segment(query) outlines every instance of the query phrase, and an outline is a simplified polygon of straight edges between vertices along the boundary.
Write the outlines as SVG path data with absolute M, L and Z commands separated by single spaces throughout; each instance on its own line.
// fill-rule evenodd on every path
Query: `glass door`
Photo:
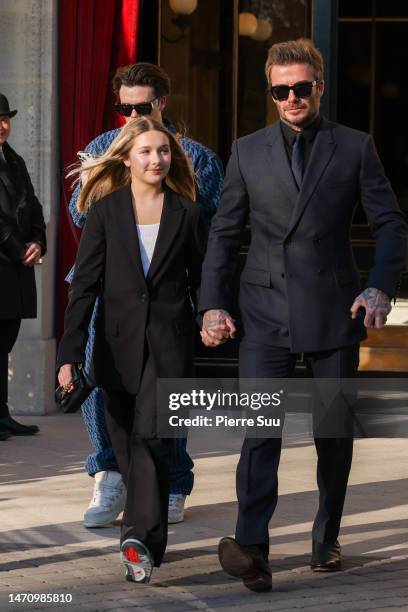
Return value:
M 408 126 L 404 119 L 408 86 L 405 75 L 405 67 L 408 61 L 408 48 L 406 41 L 408 34 L 408 3 L 404 1 L 366 0 L 340 0 L 338 26 L 338 122 L 372 134 L 387 175 L 397 196 L 401 209 L 408 214 Z M 360 206 L 356 212 L 353 229 L 354 250 L 362 276 L 366 277 L 372 262 L 374 243 L 363 211 Z M 403 276 L 403 289 L 406 294 L 408 288 L 406 271 Z

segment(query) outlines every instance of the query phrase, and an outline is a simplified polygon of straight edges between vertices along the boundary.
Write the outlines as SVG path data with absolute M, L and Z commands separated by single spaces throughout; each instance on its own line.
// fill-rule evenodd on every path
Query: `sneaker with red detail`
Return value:
M 150 580 L 153 568 L 153 559 L 151 554 L 147 547 L 140 541 L 136 539 L 126 539 L 121 545 L 121 550 L 120 555 L 121 561 L 125 568 L 126 574 L 126 579 L 129 581 L 144 583 L 148 583 Z

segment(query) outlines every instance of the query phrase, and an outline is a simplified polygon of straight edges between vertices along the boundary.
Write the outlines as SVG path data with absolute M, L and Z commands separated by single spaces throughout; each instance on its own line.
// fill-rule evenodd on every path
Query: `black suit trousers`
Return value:
M 8 355 L 11 352 L 17 338 L 21 323 L 21 319 L 0 319 L 0 417 L 8 416 L 9 414 L 7 403 L 8 401 Z
M 137 395 L 121 392 L 104 391 L 106 423 L 119 469 L 127 490 L 125 507 L 121 528 L 121 542 L 129 538 L 135 538 L 143 542 L 151 552 L 156 566 L 160 565 L 166 548 L 168 523 L 168 505 L 170 474 L 170 458 L 173 440 L 156 438 L 151 426 L 156 421 L 156 387 L 157 375 L 152 355 L 146 344 L 143 369 L 140 387 Z
M 278 496 L 278 480 L 277 475 L 281 451 L 282 438 L 246 438 L 243 444 L 236 477 L 238 504 L 238 516 L 236 528 L 236 540 L 243 545 L 269 545 L 268 525 L 276 507 Z M 319 506 L 313 525 L 312 538 L 319 543 L 334 542 L 338 536 L 349 474 L 352 460 L 353 440 L 351 436 L 339 438 L 314 438 L 318 458 L 317 469 L 317 480 L 319 491 Z M 296 357 L 288 348 L 269 346 L 243 340 L 240 349 L 240 378 L 283 378 L 292 376 L 295 367 Z M 347 347 L 305 355 L 308 366 L 316 378 L 351 378 L 356 375 L 359 359 L 359 345 L 355 344 Z

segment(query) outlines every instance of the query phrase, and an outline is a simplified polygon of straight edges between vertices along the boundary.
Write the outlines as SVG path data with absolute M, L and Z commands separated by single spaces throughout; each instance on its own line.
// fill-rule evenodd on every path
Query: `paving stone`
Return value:
M 241 441 L 218 438 L 214 440 L 190 439 L 189 447 L 195 461 L 196 478 L 193 494 L 189 497 L 185 523 L 170 527 L 169 545 L 163 565 L 155 569 L 150 586 L 126 582 L 118 557 L 119 525 L 99 530 L 86 530 L 81 522 L 92 491 L 92 482 L 82 471 L 82 463 L 89 450 L 87 437 L 79 414 L 42 417 L 42 439 L 12 440 L 8 444 L 13 463 L 0 465 L 1 471 L 12 475 L 5 478 L 0 491 L 2 522 L 0 526 L 0 612 L 43 610 L 86 612 L 133 610 L 140 612 L 189 612 L 193 611 L 286 612 L 292 610 L 339 612 L 408 610 L 408 570 L 407 517 L 408 452 L 405 440 L 364 440 L 355 442 L 355 457 L 345 509 L 345 519 L 340 537 L 346 571 L 334 574 L 313 574 L 309 567 L 311 526 L 317 502 L 315 475 L 315 453 L 312 446 L 287 446 L 282 454 L 279 504 L 271 525 L 273 593 L 253 594 L 238 581 L 224 573 L 219 566 L 216 551 L 221 535 L 232 535 L 236 513 L 234 474 Z M 10 604 L 8 594 L 17 592 L 73 594 L 73 604 Z

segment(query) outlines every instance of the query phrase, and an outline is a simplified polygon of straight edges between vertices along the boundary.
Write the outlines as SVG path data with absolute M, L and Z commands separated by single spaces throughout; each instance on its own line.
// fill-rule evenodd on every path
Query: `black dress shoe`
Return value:
M 19 423 L 10 416 L 0 417 L 0 429 L 6 429 L 10 434 L 15 435 L 26 436 L 35 434 L 39 432 L 39 427 L 35 425 L 31 425 L 27 426 Z
M 0 428 L 0 441 L 2 441 L 6 440 L 10 437 L 10 433 L 5 429 Z
M 242 579 L 245 586 L 249 589 L 256 592 L 269 591 L 272 589 L 272 577 L 270 568 L 267 559 L 267 554 L 263 552 L 261 548 L 257 546 L 243 546 L 239 544 L 232 538 L 225 537 L 220 540 L 218 547 L 218 554 L 220 563 L 222 567 L 229 575 Z
M 339 571 L 342 569 L 341 548 L 337 539 L 334 543 L 323 543 L 323 544 L 313 541 L 313 546 L 311 564 L 311 569 L 316 572 L 330 572 Z

